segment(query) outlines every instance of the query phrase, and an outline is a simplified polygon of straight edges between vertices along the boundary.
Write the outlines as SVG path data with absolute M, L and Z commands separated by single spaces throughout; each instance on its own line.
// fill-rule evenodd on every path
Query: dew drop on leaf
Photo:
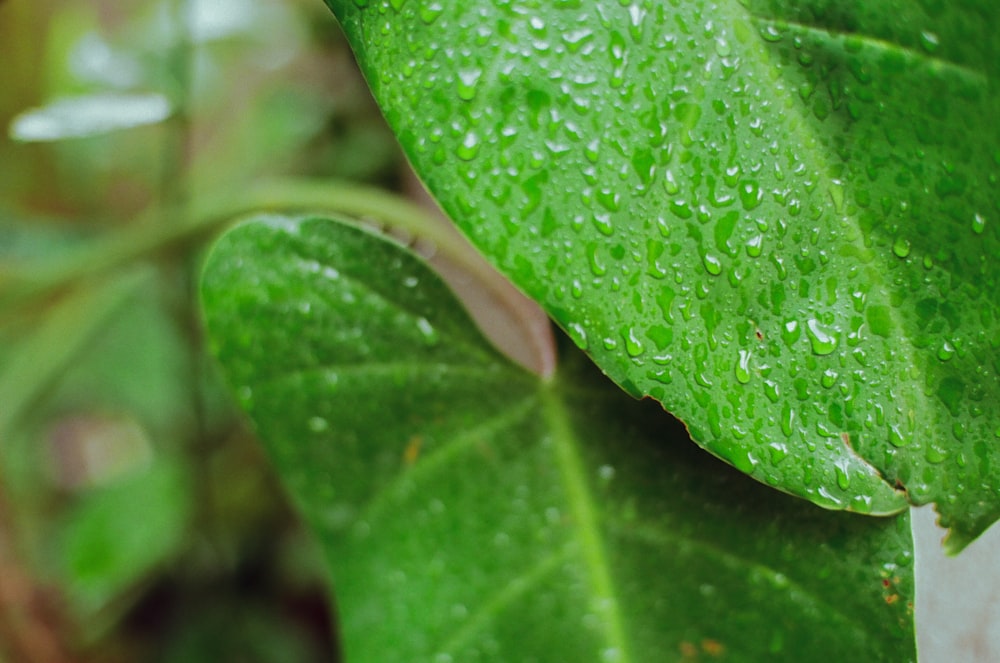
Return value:
M 898 448 L 906 446 L 909 442 L 909 441 L 902 433 L 898 425 L 889 426 L 889 441 L 893 446 Z
M 823 374 L 821 378 L 821 384 L 823 387 L 828 389 L 833 387 L 838 376 L 837 372 L 831 369 L 827 369 Z
M 566 331 L 575 344 L 582 350 L 587 351 L 589 344 L 587 334 L 585 329 L 581 324 L 574 322 L 566 324 Z
M 932 53 L 936 51 L 940 44 L 940 38 L 936 33 L 926 30 L 921 32 L 920 37 L 920 43 L 925 52 Z
M 973 232 L 977 234 L 981 234 L 985 231 L 986 220 L 980 213 L 976 213 L 973 220 L 972 227 Z
M 838 338 L 835 330 L 823 325 L 817 319 L 810 319 L 806 326 L 812 349 L 814 353 L 821 356 L 830 354 L 835 351 L 838 345 Z
M 949 360 L 955 353 L 955 349 L 953 345 L 947 341 L 944 341 L 942 345 L 937 352 L 937 357 L 940 361 L 944 362 Z
M 479 152 L 480 142 L 478 135 L 474 132 L 468 132 L 465 136 L 461 144 L 456 150 L 456 154 L 461 160 L 469 161 L 475 158 Z
M 417 327 L 424 341 L 432 345 L 438 343 L 438 333 L 431 323 L 425 317 L 421 317 L 416 320 Z
M 786 437 L 790 437 L 792 433 L 795 416 L 795 412 L 787 402 L 782 408 L 780 424 L 782 432 Z
M 748 211 L 752 210 L 759 206 L 764 198 L 757 181 L 747 180 L 739 184 L 739 195 L 743 208 Z
M 459 72 L 459 81 L 457 90 L 459 98 L 465 101 L 471 101 L 476 96 L 477 85 L 482 74 L 482 69 L 473 69 Z
M 764 380 L 764 389 L 766 397 L 773 403 L 777 403 L 780 398 L 780 388 L 776 382 L 769 380 Z
M 910 254 L 911 248 L 911 243 L 906 239 L 902 237 L 897 237 L 893 244 L 892 249 L 893 253 L 900 258 L 905 258 Z
M 722 264 L 720 259 L 716 256 L 710 253 L 706 253 L 702 255 L 703 261 L 703 265 L 708 273 L 714 276 L 718 276 L 722 271 Z
M 746 384 L 750 382 L 751 377 L 749 365 L 751 354 L 748 350 L 740 350 L 738 360 L 735 366 L 735 372 L 737 380 L 742 384 Z
M 420 19 L 426 24 L 431 25 L 444 11 L 444 6 L 439 2 L 428 2 L 426 3 L 421 3 L 419 14 Z
M 630 357 L 637 357 L 642 355 L 644 351 L 644 347 L 638 338 L 637 339 L 635 328 L 630 327 L 622 332 L 626 350 Z
M 850 486 L 851 480 L 847 465 L 846 459 L 837 462 L 835 465 L 836 480 L 839 487 L 843 490 L 848 490 Z
M 771 442 L 768 447 L 768 451 L 772 464 L 777 465 L 781 463 L 788 455 L 788 450 L 786 444 L 779 442 Z
M 786 346 L 791 347 L 797 341 L 801 334 L 801 330 L 798 322 L 794 320 L 789 320 L 781 327 L 781 337 Z

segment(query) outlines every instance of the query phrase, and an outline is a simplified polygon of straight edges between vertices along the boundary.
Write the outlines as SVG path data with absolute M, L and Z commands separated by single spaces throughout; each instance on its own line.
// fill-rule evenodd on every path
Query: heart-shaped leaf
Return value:
M 327 0 L 342 24 L 387 118 L 427 186 L 472 241 L 524 291 L 539 302 L 608 375 L 634 395 L 651 395 L 686 422 L 694 439 L 747 474 L 829 508 L 881 513 L 935 501 L 956 551 L 1000 515 L 1000 421 L 989 408 L 1000 399 L 998 370 L 1000 234 L 1000 4 L 990 0 L 943 3 L 906 0 L 847 2 L 768 0 L 710 3 L 663 0 L 583 0 L 504 2 L 493 0 Z
M 908 514 L 890 519 L 869 519 L 819 509 L 768 490 L 699 451 L 654 403 L 633 401 L 598 373 L 570 343 L 556 376 L 543 380 L 518 368 L 486 343 L 443 283 L 415 256 L 371 233 L 326 219 L 267 218 L 235 227 L 212 249 L 202 282 L 203 303 L 212 344 L 292 496 L 324 547 L 335 588 L 347 661 L 652 661 L 665 660 L 804 661 L 821 651 L 833 661 L 914 661 L 911 544 Z

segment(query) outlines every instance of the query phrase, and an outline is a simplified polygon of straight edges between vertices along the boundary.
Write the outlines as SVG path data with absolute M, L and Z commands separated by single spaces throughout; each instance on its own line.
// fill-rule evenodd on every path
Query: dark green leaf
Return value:
M 556 377 L 542 381 L 504 359 L 484 341 L 443 283 L 411 254 L 367 232 L 324 219 L 291 220 L 271 217 L 239 226 L 221 239 L 208 259 L 202 289 L 209 336 L 231 383 L 255 423 L 287 487 L 324 547 L 332 573 L 347 661 L 650 661 L 669 660 L 802 661 L 822 652 L 832 661 L 913 661 L 912 557 L 908 515 L 874 520 L 818 509 L 760 486 L 697 450 L 655 403 L 633 401 L 608 382 L 570 345 Z
M 935 501 L 955 551 L 1000 516 L 1000 423 L 990 408 L 1000 397 L 996 346 L 1000 345 L 1000 122 L 1000 4 L 992 0 L 943 3 L 918 0 L 846 1 L 745 0 L 725 3 L 595 0 L 551 2 L 328 0 L 346 32 L 392 127 L 430 190 L 475 244 L 548 312 L 629 393 L 653 396 L 684 420 L 698 443 L 755 478 L 828 507 L 880 513 Z

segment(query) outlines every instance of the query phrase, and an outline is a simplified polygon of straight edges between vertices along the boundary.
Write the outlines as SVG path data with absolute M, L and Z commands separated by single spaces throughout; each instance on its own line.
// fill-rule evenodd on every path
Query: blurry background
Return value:
M 192 297 L 197 254 L 152 252 L 154 259 L 98 277 L 73 279 L 34 298 L 12 296 L 24 282 L 51 282 L 61 258 L 83 243 L 147 225 L 150 231 L 180 221 L 161 211 L 211 196 L 241 196 L 258 176 L 281 174 L 308 175 L 396 187 L 401 160 L 330 13 L 319 0 L 5 0 L 0 2 L 0 355 L 0 663 L 82 662 L 331 661 L 334 644 L 322 573 L 312 541 L 295 520 L 267 465 L 203 355 Z
M 239 197 L 264 175 L 296 175 L 360 182 L 397 190 L 406 184 L 402 162 L 331 15 L 319 0 L 0 0 L 0 221 L 0 663 L 267 661 L 332 661 L 335 641 L 318 553 L 293 516 L 266 462 L 216 378 L 202 348 L 193 291 L 199 243 L 153 245 L 147 259 L 105 272 L 73 257 L 81 245 L 133 231 L 152 236 L 186 220 L 174 217 L 202 198 Z M 944 559 L 931 513 L 917 512 L 919 633 L 924 663 L 1000 661 L 1000 580 L 996 528 L 957 559 Z

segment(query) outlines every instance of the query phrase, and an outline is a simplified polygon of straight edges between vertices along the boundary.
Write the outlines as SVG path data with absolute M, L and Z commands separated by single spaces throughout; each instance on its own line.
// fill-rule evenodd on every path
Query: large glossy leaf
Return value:
M 679 2 L 675 0 L 436 0 L 327 0 L 346 31 L 389 122 L 432 192 L 474 243 L 549 313 L 629 393 L 652 396 L 685 421 L 698 443 L 757 479 L 831 508 L 878 513 L 935 501 L 957 551 L 1000 515 L 1000 423 L 991 405 L 1000 399 L 997 359 L 1000 234 L 1000 5 L 993 0 L 938 2 L 904 0 Z
M 822 510 L 764 488 L 697 449 L 655 403 L 633 401 L 597 372 L 570 343 L 557 375 L 545 381 L 516 367 L 485 342 L 442 282 L 411 254 L 367 232 L 324 219 L 268 218 L 239 226 L 221 239 L 209 257 L 201 288 L 211 343 L 296 503 L 322 542 L 332 573 L 347 661 L 659 661 L 663 660 L 802 661 L 821 651 L 832 661 L 913 661 L 911 544 L 908 518 L 871 519 Z

